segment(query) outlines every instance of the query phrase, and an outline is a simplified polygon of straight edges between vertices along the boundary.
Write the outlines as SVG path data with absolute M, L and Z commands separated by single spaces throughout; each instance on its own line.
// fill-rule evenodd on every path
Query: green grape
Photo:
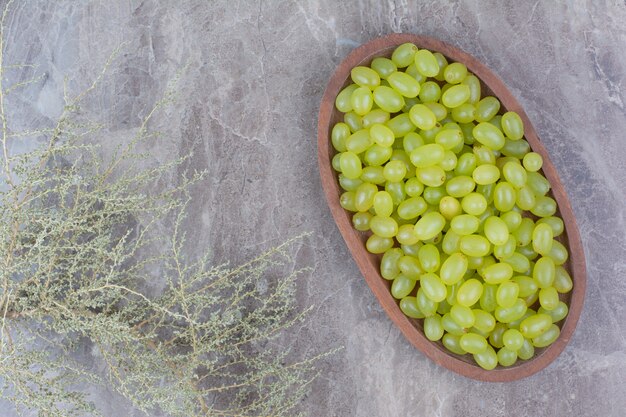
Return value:
M 390 59 L 383 57 L 377 57 L 372 60 L 371 67 L 373 70 L 377 72 L 381 79 L 388 79 L 386 78 L 397 70 L 397 65 Z M 413 60 L 413 56 L 411 56 L 410 62 L 414 61 Z
M 373 204 L 374 210 L 377 216 L 384 217 L 388 217 L 392 215 L 393 209 L 393 202 L 391 194 L 386 191 L 378 191 L 374 196 L 373 200 Z
M 466 102 L 452 109 L 451 114 L 453 119 L 457 122 L 467 124 L 475 120 L 475 110 L 476 110 L 474 105 Z
M 356 190 L 363 182 L 364 181 L 359 178 L 353 179 L 347 178 L 345 175 L 341 174 L 339 176 L 339 182 L 341 187 L 346 191 L 356 191 Z
M 385 279 L 389 280 L 393 280 L 400 272 L 398 262 L 404 255 L 403 251 L 399 248 L 394 248 L 387 251 L 382 257 L 380 266 L 381 276 Z
M 410 155 L 413 150 L 417 149 L 425 144 L 423 139 L 418 133 L 414 132 L 409 132 L 403 139 L 403 147 L 406 152 Z
M 468 73 L 467 68 L 464 64 L 456 62 L 450 64 L 446 66 L 443 73 L 445 81 L 450 84 L 459 84 L 464 80 Z
M 353 215 L 352 220 L 353 227 L 357 230 L 362 231 L 366 231 L 370 229 L 370 223 L 372 216 L 369 212 L 358 212 Z
M 463 197 L 461 203 L 463 210 L 468 214 L 476 216 L 480 216 L 486 210 L 487 206 L 487 201 L 483 195 L 475 192 L 472 192 Z
M 521 166 L 520 162 L 517 158 L 513 157 L 505 156 L 501 156 L 496 159 L 496 166 L 502 171 L 503 168 L 506 163 L 511 162 L 520 166 Z
M 465 333 L 465 329 L 462 327 L 452 318 L 450 313 L 445 313 L 442 317 L 441 322 L 444 329 L 447 333 L 453 335 L 457 336 L 461 336 Z
M 548 346 L 552 344 L 560 335 L 560 331 L 559 327 L 553 324 L 548 330 L 541 335 L 532 339 L 532 343 L 534 347 L 539 347 L 539 348 Z
M 441 246 L 444 253 L 451 255 L 456 252 L 460 252 L 460 237 L 461 236 L 450 230 L 444 235 Z
M 553 323 L 550 315 L 541 313 L 532 315 L 523 320 L 520 324 L 520 333 L 524 338 L 531 339 L 535 338 L 543 334 L 550 328 Z
M 438 303 L 437 313 L 441 315 L 443 315 L 449 313 L 451 307 L 446 300 L 445 298 L 442 302 Z
M 515 237 L 510 234 L 507 240 L 503 245 L 494 245 L 494 251 L 493 251 L 495 258 L 501 260 L 506 259 L 513 255 L 517 246 Z
M 503 114 L 501 123 L 503 131 L 509 139 L 514 140 L 518 140 L 522 138 L 524 134 L 524 128 L 523 123 L 519 115 L 514 112 L 510 111 Z
M 571 278 L 569 274 L 561 265 L 555 267 L 555 277 L 553 283 L 554 288 L 560 293 L 566 293 L 570 291 L 573 287 L 573 283 Z
M 405 254 L 410 256 L 417 257 L 418 252 L 419 248 L 419 247 L 423 246 L 421 241 L 416 244 L 412 245 L 401 245 L 401 247 Z
M 489 123 L 483 122 L 475 126 L 472 133 L 474 138 L 479 142 L 485 146 L 492 150 L 498 150 L 502 148 L 505 144 L 505 140 L 503 135 L 501 131 L 496 127 Z
M 502 116 L 500 115 L 496 115 L 491 119 L 487 122 L 493 125 L 501 131 L 502 131 L 501 120 Z
M 531 245 L 521 246 L 518 245 L 517 251 L 526 257 L 531 261 L 532 261 L 537 258 L 538 254 L 533 251 Z
M 439 251 L 436 246 L 430 244 L 426 244 L 421 247 L 418 252 L 418 259 L 423 270 L 427 272 L 434 272 L 439 270 L 440 264 L 440 255 Z
M 435 138 L 436 134 L 440 132 L 443 128 L 438 122 L 432 129 L 419 131 L 424 140 L 426 144 L 435 143 Z
M 387 79 L 389 83 L 392 88 L 403 96 L 409 98 L 413 98 L 417 97 L 420 91 L 420 83 L 408 74 L 401 72 L 393 72 Z
M 504 331 L 502 335 L 502 342 L 505 347 L 513 352 L 517 352 L 523 345 L 524 341 L 524 337 L 522 333 L 518 330 L 514 329 L 509 329 Z
M 500 215 L 500 218 L 506 223 L 510 233 L 512 233 L 520 227 L 522 221 L 522 217 L 520 213 L 515 211 L 508 211 L 510 212 L 505 212 Z
M 360 212 L 365 212 L 371 208 L 373 204 L 375 194 L 379 191 L 375 184 L 364 183 L 359 186 L 355 192 L 355 208 Z
M 488 267 L 496 264 L 497 262 L 493 256 L 489 255 L 482 257 L 482 261 L 480 265 L 476 269 L 479 276 L 483 277 L 484 273 L 482 272 Z
M 385 170 L 380 166 L 367 166 L 362 169 L 362 173 L 360 177 L 361 181 L 373 184 L 380 185 L 384 184 L 386 180 L 383 174 Z
M 552 310 L 558 306 L 559 300 L 559 296 L 557 290 L 553 287 L 549 287 L 545 288 L 541 288 L 539 291 L 539 299 L 541 307 L 547 310 Z
M 438 187 L 442 185 L 445 181 L 447 177 L 445 171 L 441 167 L 437 166 L 431 166 L 423 168 L 417 168 L 416 172 L 416 176 L 420 182 L 427 186 L 434 187 Z
M 452 253 L 442 264 L 440 270 L 440 278 L 445 285 L 453 285 L 461 281 L 468 268 L 468 261 L 466 256 L 461 253 Z M 475 304 L 473 303 L 469 305 Z
M 553 216 L 549 216 L 540 219 L 535 223 L 540 224 L 548 224 L 552 230 L 553 237 L 558 237 L 563 233 L 564 229 L 564 224 L 562 219 L 558 217 Z
M 514 321 L 522 317 L 526 313 L 527 307 L 526 303 L 522 299 L 518 298 L 512 307 L 505 308 L 500 306 L 496 307 L 495 311 L 495 315 L 496 319 L 502 323 L 509 323 Z
M 512 268 L 514 272 L 524 273 L 530 270 L 530 261 L 525 256 L 518 252 L 514 252 L 511 256 L 503 259 L 502 262 L 509 264 Z
M 548 288 L 552 286 L 555 279 L 556 273 L 556 269 L 554 261 L 549 257 L 544 256 L 537 260 L 533 269 L 533 277 L 537 284 L 539 288 Z
M 414 61 L 406 68 L 405 73 L 416 79 L 420 84 L 422 84 L 426 81 L 426 77 L 421 74 L 418 72 L 416 67 Z
M 476 76 L 470 74 L 465 77 L 461 83 L 468 86 L 470 89 L 470 97 L 468 100 L 469 103 L 474 104 L 478 103 L 480 99 L 481 92 L 481 88 L 480 81 Z
M 563 265 L 567 260 L 569 255 L 567 250 L 563 244 L 556 240 L 552 241 L 552 247 L 548 255 L 548 256 L 554 260 L 555 265 Z
M 479 219 L 471 215 L 463 214 L 453 218 L 450 222 L 450 230 L 461 236 L 470 235 L 478 230 L 479 224 Z
M 371 253 L 376 254 L 380 254 L 385 252 L 393 246 L 393 239 L 381 237 L 377 235 L 371 235 L 366 242 L 366 249 Z
M 396 66 L 400 68 L 404 68 L 408 66 L 414 62 L 415 55 L 418 50 L 417 46 L 411 43 L 404 43 L 397 47 L 392 54 L 391 59 Z
M 533 208 L 536 203 L 536 198 L 534 193 L 528 185 L 524 185 L 524 186 L 517 190 L 517 194 L 516 203 L 519 208 L 527 211 Z
M 338 153 L 339 154 L 335 154 L 331 161 L 331 164 L 334 170 L 338 172 L 341 172 L 340 159 L 342 154 Z
M 508 308 L 513 306 L 518 297 L 519 293 L 519 287 L 517 283 L 508 281 L 500 284 L 498 287 L 496 294 L 496 298 L 497 304 L 501 307 Z
M 416 281 L 400 273 L 393 281 L 391 288 L 391 293 L 394 298 L 399 299 L 403 298 L 409 295 L 416 285 Z
M 521 222 L 519 227 L 513 232 L 513 236 L 516 238 L 518 247 L 522 247 L 526 246 L 530 244 L 532 240 L 532 233 L 535 227 L 534 223 L 531 218 L 524 217 Z
M 500 218 L 496 216 L 489 216 L 485 221 L 484 228 L 484 232 L 485 236 L 492 244 L 497 245 L 504 245 L 508 241 L 509 237 L 509 232 L 507 224 Z
M 527 339 L 524 339 L 524 342 L 522 346 L 518 352 L 518 357 L 523 360 L 527 360 L 533 357 L 534 355 L 534 347 L 532 343 Z
M 371 68 L 363 66 L 356 66 L 351 71 L 351 77 L 354 82 L 358 85 L 369 89 L 373 89 L 380 85 L 381 80 L 379 74 Z
M 486 122 L 493 118 L 498 112 L 500 108 L 500 103 L 498 99 L 492 96 L 488 96 L 480 100 L 477 105 L 476 114 L 476 121 L 481 122 Z
M 527 308 L 526 312 L 519 318 L 507 324 L 509 328 L 519 330 L 521 322 L 522 322 L 527 318 L 531 316 L 536 314 L 537 312 L 531 308 Z M 526 304 L 527 307 L 533 303 L 529 304 L 526 300 L 524 300 Z
M 429 297 L 427 297 L 423 289 L 420 287 L 416 294 L 416 302 L 419 309 L 425 317 L 433 316 L 436 312 L 439 304 L 440 303 L 432 301 Z
M 456 198 L 449 196 L 445 196 L 440 199 L 439 206 L 439 212 L 447 219 L 445 220 L 450 220 L 462 213 L 462 209 L 460 203 Z
M 391 195 L 394 206 L 398 206 L 405 199 L 406 195 L 404 191 L 404 186 L 402 182 L 388 182 L 385 186 L 385 190 Z
M 517 276 L 512 279 L 512 281 L 518 284 L 519 288 L 519 297 L 524 298 L 528 297 L 537 292 L 538 288 L 536 281 L 529 277 L 525 276 Z
M 503 333 L 507 330 L 507 326 L 502 323 L 496 322 L 495 326 L 489 337 L 489 342 L 493 347 L 497 348 L 501 348 L 504 346 L 503 341 Z
M 541 307 L 538 309 L 538 313 L 543 314 L 548 314 L 551 318 L 553 323 L 563 320 L 567 315 L 569 310 L 567 304 L 561 301 L 559 301 L 557 305 L 554 309 L 550 310 L 546 310 L 545 308 Z
M 357 115 L 362 116 L 366 114 L 372 109 L 373 103 L 373 96 L 371 90 L 367 87 L 358 87 L 352 94 L 350 100 L 351 105 L 353 110 Z
M 416 104 L 410 109 L 409 114 L 410 119 L 413 124 L 419 128 L 423 130 L 428 130 L 434 128 L 437 123 L 437 118 L 433 111 L 428 107 L 423 104 Z
M 472 151 L 471 150 L 470 146 L 474 144 L 473 129 L 475 126 L 475 124 L 471 122 L 469 123 L 463 123 L 459 125 L 463 133 L 464 137 L 464 143 L 467 147 L 463 147 L 461 153 L 465 154 Z
M 390 118 L 390 114 L 382 109 L 373 109 L 362 117 L 362 124 L 363 128 L 371 128 L 375 124 L 384 124 L 388 122 Z
M 460 251 L 466 255 L 474 257 L 481 257 L 485 256 L 490 253 L 491 249 L 491 245 L 488 240 L 484 237 L 479 235 L 469 235 L 465 236 L 462 236 L 460 240 Z
M 477 184 L 484 185 L 495 183 L 500 177 L 500 170 L 496 166 L 489 164 L 484 164 L 475 168 L 472 174 L 472 178 Z
M 449 195 L 456 198 L 460 198 L 465 196 L 472 192 L 475 188 L 475 184 L 474 180 L 470 177 L 466 176 L 456 176 L 448 181 L 446 184 L 446 190 Z
M 366 150 L 364 155 L 364 159 L 367 164 L 371 166 L 379 166 L 383 164 L 388 161 L 391 157 L 393 152 L 392 148 L 388 147 L 383 147 L 379 145 L 375 144 Z
M 543 163 L 543 159 L 540 154 L 533 152 L 528 152 L 523 158 L 523 165 L 526 170 L 531 172 L 535 172 L 542 168 Z
M 515 364 L 518 356 L 516 351 L 513 351 L 505 347 L 500 349 L 497 353 L 498 363 L 502 366 L 507 367 L 511 366 Z
M 442 339 L 443 344 L 449 351 L 458 355 L 462 355 L 466 353 L 460 346 L 460 336 L 449 333 L 445 333 Z
M 457 165 L 454 171 L 455 175 L 461 175 L 468 176 L 472 175 L 476 167 L 476 158 L 474 154 L 470 153 L 463 153 L 458 159 Z
M 340 199 L 340 205 L 345 209 L 352 212 L 356 212 L 357 210 L 355 206 L 355 192 L 351 191 L 347 192 L 345 192 L 341 194 Z
M 469 332 L 461 336 L 460 341 L 460 345 L 462 349 L 469 353 L 476 354 L 483 352 L 489 347 L 487 340 L 483 337 L 477 334 Z
M 356 154 L 360 154 L 369 148 L 373 143 L 368 130 L 367 129 L 363 129 L 354 133 L 346 139 L 346 147 L 348 151 Z
M 416 68 L 419 73 L 427 77 L 432 77 L 436 76 L 439 72 L 439 64 L 436 57 L 433 54 L 433 53 L 425 49 L 421 49 L 416 52 L 414 57 L 415 63 Z
M 495 351 L 491 346 L 487 346 L 485 350 L 479 353 L 474 354 L 473 357 L 477 364 L 482 368 L 486 370 L 493 370 L 498 364 L 498 357 Z
M 508 157 L 513 157 L 521 159 L 530 151 L 530 146 L 527 141 L 523 139 L 514 141 L 509 139 L 505 139 L 505 145 L 500 149 L 500 153 Z
M 416 297 L 407 296 L 402 299 L 399 304 L 401 311 L 407 316 L 411 318 L 418 319 L 422 319 L 426 316 L 418 309 L 417 304 Z
M 393 219 L 389 217 L 373 216 L 370 222 L 370 228 L 374 234 L 384 238 L 389 238 L 393 237 L 397 234 L 398 230 L 398 226 L 397 222 Z
M 419 219 L 415 225 L 415 231 L 417 236 L 422 240 L 426 240 L 430 239 L 434 237 L 442 231 L 445 225 L 446 221 L 444 217 L 440 213 L 436 212 L 431 212 L 424 215 Z
M 552 248 L 553 236 L 553 232 L 551 227 L 547 224 L 540 223 L 535 225 L 532 235 L 532 244 L 533 250 L 541 255 L 545 256 L 549 254 Z
M 351 96 L 352 94 L 359 86 L 355 84 L 351 84 L 343 89 L 337 96 L 335 101 L 335 105 L 338 110 L 343 113 L 347 113 L 352 111 Z
M 427 338 L 432 341 L 437 341 L 443 337 L 444 331 L 441 321 L 441 316 L 437 314 L 429 317 L 424 318 L 424 332 Z
M 502 212 L 507 212 L 511 210 L 515 204 L 516 200 L 516 192 L 512 185 L 507 182 L 501 182 L 496 185 L 494 192 L 494 205 L 496 209 Z
M 404 179 L 405 175 L 406 175 L 407 171 L 405 164 L 401 161 L 396 160 L 388 162 L 385 166 L 383 174 L 388 181 L 393 182 L 398 182 Z
M 425 273 L 420 278 L 420 288 L 423 289 L 425 295 L 431 300 L 435 302 L 442 302 L 446 298 L 447 294 L 447 287 L 442 283 L 440 279 L 436 274 L 432 273 Z
M 495 154 L 494 156 L 494 151 L 485 146 L 478 144 L 474 144 L 472 150 L 473 154 L 475 155 L 476 159 L 477 167 L 484 164 L 495 165 L 496 161 Z
M 495 317 L 488 312 L 478 309 L 474 309 L 472 310 L 475 319 L 474 324 L 474 328 L 480 332 L 491 333 L 494 329 L 496 325 Z
M 389 147 L 393 145 L 395 138 L 393 132 L 386 126 L 382 124 L 377 123 L 372 125 L 369 130 L 369 134 L 375 143 L 383 147 Z
M 464 282 L 458 290 L 457 295 L 457 303 L 466 307 L 470 307 L 480 300 L 484 292 L 483 284 L 475 278 L 471 278 Z
M 458 304 L 456 304 L 451 306 L 450 314 L 453 320 L 460 326 L 464 328 L 470 328 L 474 325 L 475 321 L 475 317 L 473 311 L 468 307 Z
M 419 96 L 420 101 L 423 103 L 431 103 L 438 102 L 441 96 L 441 89 L 439 85 L 435 82 L 431 81 L 427 81 L 421 85 Z
M 390 87 L 384 86 L 379 86 L 374 89 L 373 94 L 373 99 L 377 106 L 386 111 L 390 113 L 395 113 L 401 111 L 405 104 L 403 97 L 397 92 Z
M 425 212 L 428 206 L 425 200 L 421 197 L 412 197 L 403 201 L 398 207 L 397 212 L 400 218 L 408 220 L 416 218 L 421 215 Z
M 355 132 L 362 129 L 363 127 L 362 122 L 362 118 L 354 112 L 350 110 L 350 112 L 344 114 L 344 122 L 349 126 L 351 131 Z
M 505 179 L 509 183 L 518 189 L 522 188 L 527 182 L 527 173 L 525 169 L 518 163 L 511 162 L 507 162 L 503 167 L 502 172 Z
M 409 133 L 415 130 L 416 126 L 412 123 L 408 114 L 404 113 L 389 120 L 386 124 L 392 131 L 397 139 L 398 138 L 404 136 Z
M 402 245 L 411 245 L 415 244 L 419 242 L 419 238 L 415 235 L 414 228 L 414 224 L 404 224 L 399 227 L 398 232 L 396 236 L 396 240 Z
M 405 255 L 398 260 L 398 266 L 401 272 L 410 278 L 415 280 L 419 279 L 424 272 L 419 261 L 416 257 L 409 255 Z
M 345 144 L 346 140 L 350 135 L 350 129 L 348 125 L 344 123 L 340 122 L 335 124 L 332 130 L 331 135 L 331 141 L 334 148 L 336 150 L 339 152 L 346 152 L 346 146 Z
M 443 76 L 444 71 L 448 64 L 448 62 L 444 55 L 438 52 L 436 52 L 432 54 L 436 59 L 439 66 L 439 70 L 437 74 L 433 77 L 438 81 L 444 81 L 444 74 Z
M 555 214 L 557 207 L 555 200 L 550 197 L 546 196 L 541 196 L 536 198 L 536 204 L 530 211 L 535 215 L 539 217 L 547 217 L 552 216 Z
M 513 275 L 513 270 L 510 264 L 502 262 L 485 267 L 482 271 L 482 275 L 486 283 L 491 284 L 499 284 L 504 282 L 510 279 Z
M 418 168 L 424 168 L 436 165 L 442 161 L 445 155 L 445 149 L 440 144 L 432 143 L 418 147 L 411 151 L 410 155 L 410 159 L 413 165 L 414 165 Z
M 452 109 L 457 107 L 463 104 L 469 100 L 470 96 L 470 89 L 467 85 L 459 84 L 460 85 L 455 85 L 447 89 L 442 95 L 441 100 L 442 104 L 448 108 Z
M 427 102 L 423 104 L 423 105 L 430 109 L 433 113 L 434 114 L 437 121 L 440 121 L 444 120 L 447 116 L 448 111 L 446 107 L 445 107 L 439 103 L 433 102 Z

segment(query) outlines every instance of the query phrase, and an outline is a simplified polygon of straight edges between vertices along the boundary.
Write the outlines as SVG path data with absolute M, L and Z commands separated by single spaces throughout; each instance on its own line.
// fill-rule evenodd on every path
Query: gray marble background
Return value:
M 210 171 L 208 182 L 196 189 L 188 229 L 197 248 L 212 248 L 216 260 L 239 260 L 305 230 L 314 232 L 300 249 L 299 260 L 315 269 L 302 283 L 298 297 L 302 305 L 316 305 L 307 323 L 296 330 L 299 351 L 310 354 L 343 345 L 343 350 L 319 364 L 321 375 L 301 407 L 310 416 L 626 416 L 626 267 L 625 254 L 626 110 L 626 2 L 622 0 L 516 1 L 386 1 L 284 0 L 145 1 L 127 0 L 77 1 L 24 0 L 15 2 L 5 32 L 7 61 L 33 63 L 45 79 L 16 96 L 12 117 L 15 127 L 47 124 L 59 114 L 64 76 L 70 76 L 72 87 L 85 87 L 115 47 L 126 42 L 93 106 L 109 127 L 111 143 L 136 129 L 142 117 L 182 66 L 189 65 L 180 82 L 179 102 L 155 124 L 170 137 L 153 148 L 155 162 L 194 150 L 193 167 Z M 482 383 L 463 378 L 439 367 L 409 345 L 380 308 L 350 256 L 326 206 L 318 176 L 315 143 L 317 109 L 326 82 L 336 66 L 356 45 L 390 32 L 413 32 L 440 38 L 478 57 L 503 79 L 527 111 L 561 175 L 579 223 L 587 257 L 589 283 L 585 307 L 577 331 L 563 354 L 548 368 L 533 377 L 507 384 Z M 110 392 L 97 392 L 98 401 L 106 416 L 139 416 Z M 0 415 L 13 416 L 3 404 Z

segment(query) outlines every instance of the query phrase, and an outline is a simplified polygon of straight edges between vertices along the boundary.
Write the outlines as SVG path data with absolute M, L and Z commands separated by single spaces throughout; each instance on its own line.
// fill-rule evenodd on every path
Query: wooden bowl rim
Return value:
M 557 172 L 527 115 L 521 106 L 502 81 L 489 69 L 474 57 L 442 41 L 427 36 L 403 33 L 389 35 L 374 39 L 353 50 L 338 66 L 328 83 L 321 102 L 318 121 L 318 160 L 322 183 L 329 207 L 337 225 L 353 257 L 370 288 L 388 315 L 408 340 L 412 344 L 437 364 L 466 377 L 489 382 L 507 382 L 527 377 L 545 368 L 562 352 L 572 336 L 582 310 L 586 287 L 586 270 L 584 253 L 576 221 L 568 198 Z M 349 215 L 339 204 L 340 191 L 336 175 L 331 166 L 330 126 L 334 110 L 335 98 L 350 75 L 350 71 L 354 66 L 365 63 L 394 47 L 410 41 L 421 48 L 437 51 L 453 61 L 461 62 L 487 86 L 501 102 L 504 108 L 519 113 L 525 127 L 525 137 L 532 149 L 544 158 L 543 172 L 552 185 L 551 193 L 557 202 L 565 227 L 569 252 L 569 271 L 574 285 L 570 294 L 569 313 L 561 327 L 560 336 L 554 343 L 534 358 L 509 368 L 498 367 L 491 372 L 464 361 L 445 351 L 425 337 L 409 318 L 402 313 L 396 301 L 392 296 L 372 259 L 367 253 L 358 232 L 352 226 Z

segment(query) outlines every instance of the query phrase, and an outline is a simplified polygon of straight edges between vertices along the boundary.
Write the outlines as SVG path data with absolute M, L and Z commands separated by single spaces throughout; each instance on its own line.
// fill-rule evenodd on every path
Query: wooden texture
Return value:
M 352 255 L 371 290 L 393 322 L 413 345 L 438 364 L 466 377 L 484 381 L 501 382 L 517 380 L 533 374 L 548 366 L 563 350 L 573 334 L 582 309 L 586 285 L 586 271 L 584 254 L 577 225 L 567 196 L 558 174 L 524 110 L 501 80 L 491 71 L 474 57 L 444 42 L 428 37 L 409 34 L 392 34 L 371 41 L 355 49 L 338 67 L 329 81 L 321 102 L 318 123 L 318 155 L 321 180 L 330 209 L 337 225 Z M 343 115 L 334 106 L 335 98 L 340 90 L 350 82 L 350 70 L 357 65 L 369 65 L 372 59 L 379 56 L 390 57 L 395 47 L 406 42 L 411 42 L 422 48 L 440 52 L 450 61 L 463 62 L 482 82 L 482 96 L 493 95 L 501 101 L 501 112 L 514 111 L 520 115 L 525 127 L 525 137 L 532 149 L 543 157 L 544 162 L 542 171 L 552 185 L 551 195 L 558 203 L 558 213 L 564 221 L 565 233 L 558 238 L 569 250 L 569 259 L 564 266 L 571 275 L 574 285 L 570 293 L 560 295 L 562 300 L 569 305 L 569 315 L 560 323 L 561 333 L 556 342 L 544 349 L 536 349 L 535 357 L 527 361 L 518 360 L 515 366 L 505 368 L 500 366 L 490 371 L 484 370 L 475 364 L 471 355 L 456 355 L 447 351 L 440 342 L 431 342 L 423 335 L 423 321 L 409 318 L 403 314 L 390 292 L 390 282 L 382 278 L 379 272 L 380 255 L 372 255 L 365 250 L 365 242 L 369 234 L 356 231 L 352 226 L 350 214 L 339 205 L 339 198 L 342 192 L 338 182 L 338 175 L 331 167 L 331 159 L 335 153 L 330 141 L 330 132 L 335 123 L 342 121 Z

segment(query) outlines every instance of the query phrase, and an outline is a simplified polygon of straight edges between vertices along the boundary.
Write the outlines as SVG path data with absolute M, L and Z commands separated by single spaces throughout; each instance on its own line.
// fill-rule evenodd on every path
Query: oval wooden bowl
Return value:
M 582 309 L 586 285 L 586 271 L 584 254 L 577 225 L 567 196 L 558 174 L 524 110 L 499 78 L 475 58 L 459 49 L 433 38 L 410 34 L 392 34 L 371 41 L 355 49 L 338 67 L 329 81 L 321 102 L 318 124 L 318 158 L 322 183 L 328 203 L 336 223 L 352 255 L 369 286 L 390 318 L 412 344 L 439 365 L 464 376 L 479 380 L 497 382 L 513 381 L 534 374 L 547 366 L 563 351 L 574 331 Z M 534 151 L 543 157 L 543 173 L 553 186 L 550 194 L 558 203 L 558 213 L 564 221 L 566 231 L 558 238 L 569 250 L 569 260 L 564 266 L 570 274 L 574 284 L 571 293 L 560 295 L 562 300 L 569 305 L 569 314 L 561 325 L 560 337 L 549 347 L 536 350 L 535 356 L 527 361 L 518 361 L 514 366 L 506 368 L 500 366 L 490 371 L 480 368 L 468 354 L 462 356 L 450 353 L 440 342 L 431 342 L 423 334 L 423 320 L 415 320 L 404 315 L 390 292 L 390 282 L 380 277 L 379 266 L 381 256 L 368 253 L 365 248 L 365 242 L 370 234 L 357 231 L 352 227 L 351 214 L 340 206 L 339 199 L 342 192 L 338 182 L 338 174 L 332 169 L 331 160 L 335 153 L 330 141 L 331 130 L 335 123 L 342 121 L 342 114 L 334 106 L 335 99 L 340 90 L 351 82 L 350 70 L 357 65 L 369 65 L 373 58 L 381 56 L 389 57 L 396 46 L 410 41 L 419 47 L 440 52 L 451 61 L 461 62 L 482 81 L 482 96 L 493 95 L 501 101 L 501 112 L 514 111 L 520 115 L 525 127 L 525 137 Z

